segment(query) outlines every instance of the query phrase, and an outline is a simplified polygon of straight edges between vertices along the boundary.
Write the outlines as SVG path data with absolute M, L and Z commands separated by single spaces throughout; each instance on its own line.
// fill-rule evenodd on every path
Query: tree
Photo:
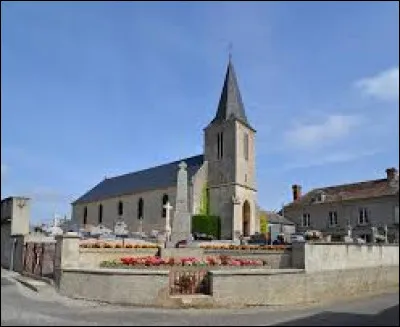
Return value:
M 260 216 L 260 231 L 262 234 L 266 234 L 268 231 L 268 216 L 266 212 L 264 211 L 260 211 L 259 218 Z

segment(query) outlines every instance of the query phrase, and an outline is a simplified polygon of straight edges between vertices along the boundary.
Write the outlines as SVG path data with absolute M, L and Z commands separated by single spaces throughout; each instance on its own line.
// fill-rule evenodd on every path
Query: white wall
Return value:
M 399 246 L 397 245 L 342 244 L 336 244 L 332 243 L 322 244 L 305 243 L 304 246 L 304 266 L 307 271 L 316 271 L 329 270 L 346 269 L 361 268 L 383 266 L 399 266 Z

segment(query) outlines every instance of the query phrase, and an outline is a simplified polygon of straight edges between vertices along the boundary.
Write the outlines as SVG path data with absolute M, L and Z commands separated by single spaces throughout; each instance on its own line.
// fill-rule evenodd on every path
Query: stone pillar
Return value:
M 58 287 L 59 285 L 63 268 L 74 267 L 79 267 L 79 243 L 80 237 L 77 235 L 73 235 L 67 234 L 65 235 L 58 235 L 55 237 L 56 241 L 56 249 L 54 267 L 55 282 Z
M 305 251 L 306 243 L 300 242 L 294 242 L 296 243 L 292 243 L 291 249 L 292 263 L 292 268 L 301 269 L 305 269 L 306 267 L 305 263 L 306 257 Z
M 23 271 L 24 251 L 24 240 L 25 236 L 21 234 L 17 235 L 12 235 L 11 238 L 11 246 L 10 251 L 11 249 L 10 258 L 10 270 L 12 270 L 20 273 Z
M 172 244 L 173 245 L 182 240 L 187 240 L 191 234 L 191 215 L 188 210 L 188 179 L 187 166 L 185 162 L 180 162 L 179 167 L 177 178 L 177 189 L 175 211 L 170 239 Z
M 236 241 L 239 240 L 240 235 L 244 234 L 243 227 L 242 205 L 242 201 L 240 201 L 239 197 L 233 195 L 232 199 L 233 211 L 232 236 L 232 240 Z

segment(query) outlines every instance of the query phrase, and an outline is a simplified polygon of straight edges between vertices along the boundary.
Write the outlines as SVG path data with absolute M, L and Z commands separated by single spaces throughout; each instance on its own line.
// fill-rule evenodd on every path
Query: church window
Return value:
M 144 207 L 144 202 L 142 198 L 140 198 L 138 202 L 138 217 L 136 218 L 140 219 L 138 220 L 143 219 L 144 214 L 143 205 Z
M 248 160 L 249 156 L 249 135 L 246 133 L 244 133 L 244 156 L 245 160 Z
M 221 132 L 217 134 L 217 159 L 221 159 L 223 156 L 223 133 Z
M 118 215 L 121 216 L 123 215 L 123 202 L 121 201 L 119 201 L 118 206 Z
M 87 223 L 87 207 L 84 207 L 83 220 L 83 224 L 86 225 Z
M 98 223 L 101 224 L 103 220 L 103 206 L 104 205 L 100 204 L 98 210 Z
M 220 133 L 218 133 L 217 136 L 217 159 L 221 158 L 220 157 Z
M 168 203 L 168 201 L 169 199 L 167 194 L 164 194 L 162 200 L 162 218 L 166 218 L 166 208 L 163 207 Z
M 221 149 L 220 158 L 224 157 L 223 156 L 224 149 L 223 148 L 224 143 L 223 140 L 223 133 L 221 132 L 220 140 L 221 146 L 220 145 Z

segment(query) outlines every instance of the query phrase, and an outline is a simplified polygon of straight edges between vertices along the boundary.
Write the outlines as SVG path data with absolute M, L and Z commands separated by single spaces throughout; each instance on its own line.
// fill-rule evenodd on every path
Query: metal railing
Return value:
M 204 269 L 197 269 L 193 270 L 171 270 L 169 276 L 170 295 L 182 295 L 205 294 L 210 294 L 210 288 L 208 270 Z

